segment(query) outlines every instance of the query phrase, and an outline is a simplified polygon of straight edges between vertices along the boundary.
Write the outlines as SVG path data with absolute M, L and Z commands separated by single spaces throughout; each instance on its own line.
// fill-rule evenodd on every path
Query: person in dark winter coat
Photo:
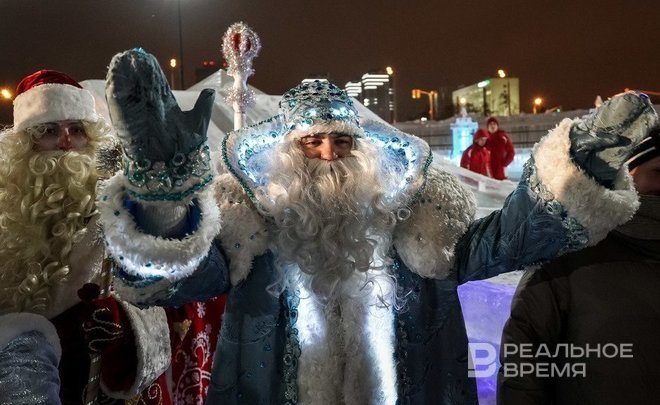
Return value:
M 490 152 L 486 146 L 488 138 L 488 135 L 486 131 L 482 129 L 478 129 L 474 134 L 473 143 L 463 152 L 460 165 L 462 167 L 485 176 L 491 177 L 490 164 Z
M 498 404 L 508 405 L 561 404 L 639 404 L 656 403 L 660 397 L 660 387 L 657 382 L 660 377 L 660 347 L 657 342 L 660 329 L 660 205 L 660 129 L 656 128 L 636 149 L 628 162 L 642 204 L 632 220 L 618 227 L 597 245 L 559 258 L 523 276 L 513 301 L 510 318 L 504 328 L 501 353 L 502 366 L 498 375 Z
M 496 179 L 503 180 L 507 178 L 505 171 L 505 168 L 513 161 L 515 154 L 515 150 L 510 136 L 504 131 L 499 128 L 499 123 L 495 117 L 490 117 L 487 121 L 487 128 L 489 135 L 487 146 L 491 154 L 490 160 L 491 176 Z

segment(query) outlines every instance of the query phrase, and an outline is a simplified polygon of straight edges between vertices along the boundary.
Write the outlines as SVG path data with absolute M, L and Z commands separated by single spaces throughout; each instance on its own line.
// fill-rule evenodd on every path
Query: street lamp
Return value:
M 540 97 L 536 97 L 533 101 L 533 114 L 537 114 L 537 110 L 540 109 L 540 108 L 543 103 L 543 99 Z
M 391 111 L 391 119 L 392 123 L 397 122 L 397 112 L 396 93 L 397 95 L 396 89 L 394 71 L 391 66 L 386 66 L 386 72 L 389 76 L 391 80 L 391 92 L 390 97 L 391 107 L 390 105 Z
M 420 89 L 412 89 L 412 99 L 420 99 L 422 95 L 427 95 L 429 100 L 429 120 L 435 120 L 435 105 L 437 102 L 437 98 L 438 92 L 434 90 L 429 91 L 425 91 Z
M 505 78 L 506 76 L 506 74 L 504 70 L 502 69 L 500 69 L 497 71 L 499 78 Z
M 9 89 L 5 88 L 1 88 L 0 91 L 0 97 L 5 100 L 11 100 L 13 97 L 12 93 Z
M 171 88 L 174 89 L 175 87 L 175 81 L 174 72 L 177 65 L 177 59 L 173 58 L 171 60 L 170 58 L 171 75 L 170 73 Z

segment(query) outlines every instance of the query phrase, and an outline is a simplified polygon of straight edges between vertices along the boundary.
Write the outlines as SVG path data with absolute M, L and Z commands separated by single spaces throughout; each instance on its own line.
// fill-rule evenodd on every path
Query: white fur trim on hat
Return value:
M 625 167 L 619 172 L 614 191 L 603 187 L 581 169 L 571 160 L 569 132 L 573 121 L 565 118 L 557 127 L 552 130 L 534 147 L 533 154 L 539 179 L 543 184 L 563 206 L 571 217 L 575 218 L 587 230 L 589 237 L 588 245 L 594 245 L 604 238 L 610 230 L 619 225 L 628 221 L 633 215 L 639 206 L 638 197 L 631 177 Z
M 306 128 L 298 127 L 290 132 L 287 136 L 288 139 L 294 138 L 295 139 L 311 135 L 318 134 L 331 133 L 348 135 L 353 136 L 363 136 L 364 134 L 362 129 L 354 124 L 342 121 L 329 121 L 327 122 L 315 124 Z
M 96 112 L 94 98 L 89 91 L 71 85 L 52 83 L 50 84 L 43 84 L 32 88 L 17 96 L 14 101 L 14 129 L 18 131 L 40 124 L 68 120 L 77 120 L 95 122 L 100 118 Z
M 24 312 L 22 313 L 10 313 L 0 316 L 0 349 L 4 348 L 12 340 L 22 334 L 34 331 L 39 332 L 44 335 L 47 341 L 53 348 L 54 352 L 59 362 L 61 355 L 61 348 L 58 334 L 54 325 L 42 315 Z

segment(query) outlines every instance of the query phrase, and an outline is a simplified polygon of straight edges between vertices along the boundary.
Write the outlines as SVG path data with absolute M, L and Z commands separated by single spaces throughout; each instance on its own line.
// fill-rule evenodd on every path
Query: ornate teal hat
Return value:
M 315 125 L 331 123 L 339 124 L 348 127 L 356 132 L 349 135 L 359 135 L 359 127 L 358 114 L 351 99 L 344 90 L 329 82 L 317 80 L 313 82 L 302 83 L 286 92 L 279 104 L 280 112 L 284 119 L 286 127 L 290 130 L 297 130 L 305 134 L 313 133 L 312 129 Z
M 222 143 L 222 159 L 228 170 L 237 179 L 256 206 L 269 206 L 271 201 L 266 187 L 268 182 L 267 169 L 268 155 L 274 151 L 278 144 L 292 137 L 301 137 L 317 133 L 339 133 L 353 136 L 372 143 L 383 153 L 379 155 L 379 161 L 384 170 L 396 173 L 396 182 L 391 184 L 388 196 L 394 203 L 409 204 L 420 195 L 424 188 L 427 170 L 432 160 L 431 150 L 426 142 L 412 135 L 404 133 L 389 125 L 373 121 L 360 122 L 358 113 L 352 100 L 344 90 L 329 82 L 318 81 L 301 83 L 284 94 L 279 104 L 280 113 L 269 119 L 248 127 L 226 134 Z

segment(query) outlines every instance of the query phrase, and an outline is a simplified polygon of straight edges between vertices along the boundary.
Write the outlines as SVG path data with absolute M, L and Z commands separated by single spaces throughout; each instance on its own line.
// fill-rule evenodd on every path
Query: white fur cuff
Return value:
M 587 230 L 589 237 L 588 245 L 594 245 L 603 239 L 615 227 L 628 221 L 639 207 L 638 197 L 630 174 L 624 168 L 619 174 L 615 190 L 611 190 L 599 184 L 582 170 L 571 160 L 569 132 L 573 121 L 565 118 L 559 125 L 548 133 L 534 148 L 533 155 L 539 179 L 544 186 L 552 193 L 554 197 L 566 210 L 569 215 L 577 220 Z
M 124 183 L 125 179 L 122 174 L 117 174 L 106 182 L 97 203 L 109 255 L 129 274 L 142 278 L 164 278 L 171 282 L 179 280 L 193 273 L 207 254 L 214 237 L 218 234 L 220 228 L 219 211 L 212 194 L 212 190 L 207 189 L 197 194 L 197 198 L 201 212 L 201 218 L 198 229 L 192 234 L 180 239 L 168 239 L 144 233 L 137 227 L 134 219 L 124 206 L 125 190 Z
M 22 312 L 24 313 L 11 313 L 0 316 L 0 349 L 5 347 L 10 341 L 22 334 L 33 331 L 37 331 L 44 335 L 49 344 L 53 347 L 53 350 L 59 363 L 61 356 L 61 348 L 59 338 L 55 327 L 49 320 L 42 316 L 37 314 Z
M 135 343 L 137 350 L 137 364 L 136 377 L 132 386 L 127 390 L 119 392 L 109 390 L 101 377 L 101 384 L 103 391 L 109 394 L 114 398 L 125 399 L 131 399 L 148 386 L 169 367 L 171 358 L 171 348 L 169 338 L 169 331 L 165 311 L 161 308 L 157 307 L 146 309 L 140 309 L 125 302 L 119 301 L 129 318 L 135 338 Z

